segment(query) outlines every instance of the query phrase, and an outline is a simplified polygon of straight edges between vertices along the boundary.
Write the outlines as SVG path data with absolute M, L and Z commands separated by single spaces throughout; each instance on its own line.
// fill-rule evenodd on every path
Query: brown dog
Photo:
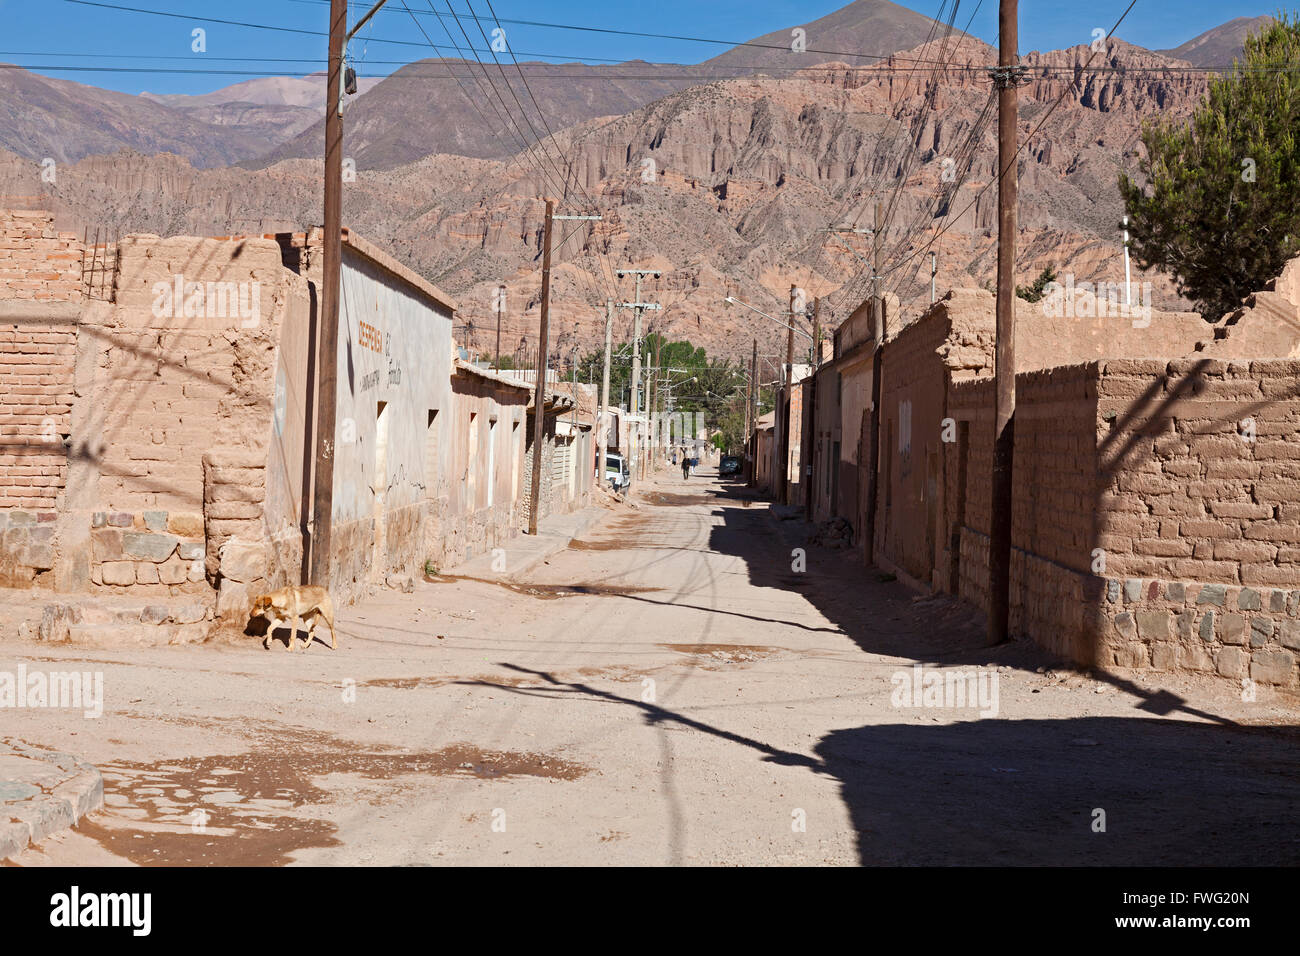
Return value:
M 264 647 L 269 649 L 274 629 L 286 625 L 291 627 L 287 648 L 292 652 L 297 632 L 304 624 L 308 637 L 301 642 L 302 647 L 308 647 L 312 642 L 316 625 L 323 619 L 329 627 L 332 641 L 331 648 L 336 650 L 337 646 L 332 605 L 327 589 L 319 586 L 289 586 L 258 597 L 252 606 L 251 617 L 262 616 L 268 621 Z

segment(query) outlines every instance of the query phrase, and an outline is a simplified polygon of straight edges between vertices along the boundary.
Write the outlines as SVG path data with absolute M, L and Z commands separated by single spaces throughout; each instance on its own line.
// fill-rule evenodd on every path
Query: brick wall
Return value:
M 53 214 L 45 211 L 24 211 L 0 209 L 0 299 L 18 299 L 42 302 L 79 302 L 82 297 L 82 244 L 73 233 L 57 232 L 53 227 Z
M 1021 374 L 1017 378 L 1011 585 L 1011 629 L 1064 656 L 1089 665 L 1195 670 L 1295 687 L 1300 646 L 1300 429 L 1300 360 L 1227 361 L 1195 358 L 1174 360 L 1112 360 Z M 955 383 L 950 392 L 951 413 L 969 421 L 968 467 L 957 592 L 986 610 L 993 383 Z

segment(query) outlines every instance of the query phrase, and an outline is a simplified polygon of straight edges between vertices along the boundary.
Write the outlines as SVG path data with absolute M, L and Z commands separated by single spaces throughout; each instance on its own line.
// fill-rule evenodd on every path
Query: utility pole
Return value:
M 599 429 L 597 439 L 598 457 L 596 474 L 598 484 L 603 485 L 605 464 L 608 442 L 608 426 L 605 420 L 609 406 L 609 392 L 610 360 L 612 337 L 612 324 L 615 304 L 611 298 L 606 300 L 605 341 L 600 406 L 597 425 Z
M 1018 0 L 1000 0 L 999 23 L 999 66 L 992 72 L 999 98 L 998 148 L 998 209 L 999 213 L 996 324 L 995 388 L 996 393 L 990 539 L 988 640 L 995 645 L 1008 639 L 1009 624 L 1013 447 L 1014 443 L 1015 379 L 1016 374 L 1014 296 L 1017 214 L 1017 139 L 1018 103 L 1017 84 L 1024 71 L 1018 64 Z
M 347 0 L 331 0 L 329 33 L 325 133 L 323 259 L 317 391 L 317 436 L 314 460 L 313 514 L 310 548 L 310 582 L 328 589 L 331 584 L 332 513 L 337 401 L 338 334 L 342 247 L 342 114 L 341 91 L 347 16 Z
M 752 452 L 750 456 L 750 471 L 748 484 L 752 487 L 756 484 L 757 457 L 758 401 L 759 397 L 758 384 L 758 366 L 757 339 L 754 337 L 752 356 L 751 360 L 748 405 L 749 429 L 746 436 L 746 443 L 749 444 L 752 438 Z
M 790 288 L 789 300 L 790 325 L 787 331 L 786 361 L 780 449 L 781 459 L 779 489 L 779 500 L 784 504 L 788 504 L 790 479 L 789 475 L 791 446 L 790 435 L 792 428 L 793 365 L 794 351 L 794 322 L 797 288 L 793 283 Z
M 496 339 L 494 355 L 492 366 L 499 369 L 499 363 L 501 343 L 501 333 L 502 315 L 507 291 L 505 285 L 500 285 L 497 290 L 496 302 L 497 320 Z
M 542 451 L 544 438 L 545 400 L 545 384 L 549 329 L 550 262 L 554 203 L 548 198 L 545 202 L 545 218 L 543 240 L 543 258 L 538 359 L 536 373 L 537 377 L 534 404 L 534 442 L 530 489 L 530 501 L 528 534 L 537 535 L 540 506 Z
M 539 341 L 536 366 L 537 379 L 535 397 L 534 443 L 530 492 L 529 535 L 537 534 L 540 507 L 542 448 L 544 437 L 545 401 L 545 385 L 547 370 L 549 342 L 549 306 L 551 253 L 553 220 L 599 220 L 601 216 L 572 216 L 554 215 L 554 201 L 547 198 L 545 212 Z
M 812 364 L 815 369 L 819 369 L 822 361 L 820 313 L 820 297 L 815 297 L 813 305 L 813 349 Z
M 661 274 L 658 270 L 617 270 L 616 274 L 619 278 L 629 274 L 635 276 L 635 301 L 631 303 L 622 303 L 622 308 L 632 308 L 634 312 L 633 364 L 631 388 L 630 411 L 635 417 L 642 408 L 639 395 L 640 388 L 641 366 L 640 346 L 642 313 L 644 309 L 660 310 L 660 305 L 643 302 L 641 296 L 641 281 L 643 276 L 651 275 L 658 279 Z M 644 435 L 645 429 L 637 425 L 638 438 L 631 440 L 633 457 L 630 470 L 632 474 L 636 474 L 638 461 L 643 457 L 639 447 Z
M 881 205 L 878 200 L 874 208 L 872 238 L 873 249 L 872 256 L 872 291 L 876 321 L 876 341 L 878 346 L 883 344 L 885 336 L 883 305 L 880 289 L 880 268 L 881 244 L 880 240 L 881 212 Z

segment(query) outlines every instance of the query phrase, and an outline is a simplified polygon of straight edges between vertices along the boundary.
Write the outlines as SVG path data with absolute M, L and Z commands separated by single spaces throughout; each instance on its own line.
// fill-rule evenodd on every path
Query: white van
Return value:
M 630 482 L 630 472 L 623 456 L 616 452 L 607 452 L 605 464 L 605 480 L 617 491 L 622 492 L 627 488 Z

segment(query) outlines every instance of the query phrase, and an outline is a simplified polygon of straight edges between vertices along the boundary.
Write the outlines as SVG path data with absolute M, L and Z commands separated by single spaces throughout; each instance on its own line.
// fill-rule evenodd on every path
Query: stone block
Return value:
M 1252 647 L 1261 647 L 1268 643 L 1275 629 L 1275 621 L 1271 618 L 1256 615 L 1250 622 L 1250 643 Z
M 1165 595 L 1168 600 L 1179 602 L 1183 602 L 1186 598 L 1186 589 L 1185 584 L 1178 582 L 1168 582 L 1165 586 Z
M 233 538 L 223 544 L 219 552 L 220 574 L 228 580 L 244 583 L 249 583 L 266 577 L 267 563 L 266 549 L 261 541 L 254 542 Z
M 102 580 L 105 585 L 129 585 L 135 583 L 136 576 L 134 563 L 130 561 L 111 561 L 104 563 L 101 567 Z
M 135 563 L 135 570 L 136 582 L 140 584 L 157 584 L 159 581 L 159 576 L 158 565 L 145 561 Z
M 1296 683 L 1295 657 L 1290 651 L 1275 648 L 1260 650 L 1254 653 L 1250 666 L 1250 674 L 1253 679 L 1261 683 L 1289 686 Z
M 144 607 L 141 612 L 140 619 L 141 623 L 148 625 L 160 625 L 167 622 L 169 615 L 169 610 L 166 606 L 160 605 L 150 605 Z
M 1216 668 L 1219 674 L 1231 678 L 1240 678 L 1246 676 L 1249 659 L 1247 652 L 1240 648 L 1234 647 L 1225 647 L 1220 650 L 1216 659 Z
M 1130 612 L 1125 611 L 1115 615 L 1113 619 L 1115 628 L 1120 636 L 1127 641 L 1133 641 L 1137 636 L 1137 631 L 1135 622 L 1133 616 Z
M 1240 610 L 1262 610 L 1262 601 L 1260 592 L 1248 587 L 1244 587 L 1240 592 L 1237 599 L 1237 605 Z
M 1199 627 L 1199 636 L 1204 642 L 1209 643 L 1214 640 L 1214 620 L 1215 616 L 1213 611 L 1208 611 L 1202 616 Z
M 91 524 L 92 529 L 97 529 L 105 527 L 107 520 L 107 512 L 93 512 Z
M 112 527 L 121 528 L 129 528 L 133 526 L 133 515 L 129 513 L 114 513 L 109 515 L 108 520 L 108 525 Z
M 189 542 L 181 541 L 178 546 L 178 556 L 185 561 L 191 561 L 203 558 L 205 554 L 205 544 L 202 542 Z
M 1279 589 L 1273 589 L 1269 595 L 1269 610 L 1273 613 L 1284 613 L 1286 606 L 1286 591 Z
M 92 544 L 94 560 L 98 562 L 119 560 L 123 559 L 122 538 L 123 532 L 118 529 L 106 528 L 92 533 Z
M 167 525 L 167 530 L 181 537 L 194 538 L 202 538 L 204 534 L 204 519 L 202 514 L 186 513 L 171 513 L 168 518 Z
M 168 585 L 179 585 L 187 579 L 190 563 L 183 560 L 177 556 L 173 555 L 164 562 L 155 566 L 161 583 Z
M 1178 612 L 1174 619 L 1175 631 L 1176 637 L 1180 640 L 1185 641 L 1192 638 L 1195 621 L 1196 611 L 1189 609 L 1185 609 Z
M 128 556 L 152 561 L 156 563 L 166 560 L 176 549 L 178 542 L 176 536 L 169 534 L 130 532 L 124 532 L 122 538 L 123 553 Z
M 201 603 L 194 603 L 175 607 L 171 611 L 171 620 L 177 624 L 189 624 L 198 622 L 206 618 L 207 608 Z
M 1280 642 L 1283 647 L 1293 650 L 1300 650 L 1300 621 L 1285 620 L 1281 622 L 1280 633 Z
M 1124 586 L 1125 601 L 1129 603 L 1135 602 L 1141 599 L 1142 595 L 1142 581 L 1139 579 L 1126 579 Z
M 1143 641 L 1168 641 L 1170 637 L 1170 613 L 1166 610 L 1138 610 L 1135 616 L 1138 633 Z
M 1106 591 L 1107 599 L 1110 603 L 1115 603 L 1119 601 L 1121 590 L 1121 582 L 1117 579 L 1111 579 L 1107 581 Z
M 1242 645 L 1246 644 L 1245 631 L 1245 616 L 1240 614 L 1227 613 L 1220 616 L 1219 624 L 1219 638 L 1222 643 L 1230 645 Z
M 1151 665 L 1154 669 L 1167 671 L 1176 668 L 1176 646 L 1171 643 L 1160 643 L 1152 646 L 1150 650 L 1151 654 Z
M 1226 586 L 1219 584 L 1208 584 L 1202 586 L 1197 595 L 1196 602 L 1198 605 L 1203 604 L 1209 604 L 1220 607 L 1224 606 L 1226 599 Z
M 216 614 L 218 618 L 241 625 L 246 625 L 250 616 L 253 597 L 247 584 L 226 580 L 221 583 L 217 597 Z

